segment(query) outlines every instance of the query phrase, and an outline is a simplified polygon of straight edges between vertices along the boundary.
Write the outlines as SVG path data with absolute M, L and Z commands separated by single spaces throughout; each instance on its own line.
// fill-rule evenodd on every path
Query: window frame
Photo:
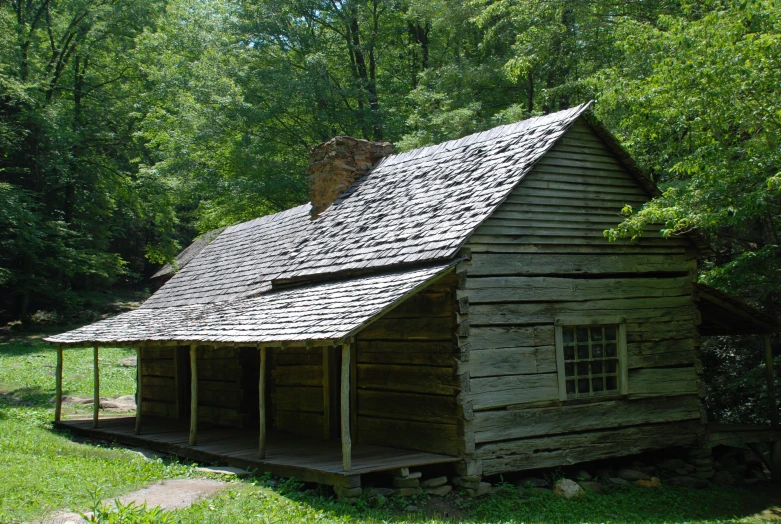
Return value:
M 628 395 L 628 365 L 626 331 L 626 319 L 622 317 L 598 316 L 599 317 L 567 315 L 565 316 L 556 316 L 554 325 L 555 329 L 554 337 L 558 380 L 559 400 L 563 402 L 602 400 L 611 400 Z M 576 398 L 567 396 L 563 337 L 563 326 L 573 327 L 616 325 L 618 329 L 617 336 L 617 346 L 618 368 L 617 378 L 618 382 L 618 392 L 604 395 L 592 395 Z

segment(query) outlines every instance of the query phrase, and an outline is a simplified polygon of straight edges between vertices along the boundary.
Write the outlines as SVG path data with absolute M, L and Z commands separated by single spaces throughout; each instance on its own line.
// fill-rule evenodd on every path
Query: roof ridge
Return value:
M 418 148 L 383 158 L 373 169 L 377 169 L 381 166 L 385 167 L 415 160 L 421 157 L 429 158 L 441 150 L 448 150 L 460 147 L 472 146 L 479 143 L 493 140 L 499 136 L 507 136 L 523 132 L 530 128 L 556 121 L 570 119 L 575 114 L 582 113 L 593 104 L 593 100 L 574 107 L 547 114 L 520 120 L 515 122 L 494 127 L 458 138 Z

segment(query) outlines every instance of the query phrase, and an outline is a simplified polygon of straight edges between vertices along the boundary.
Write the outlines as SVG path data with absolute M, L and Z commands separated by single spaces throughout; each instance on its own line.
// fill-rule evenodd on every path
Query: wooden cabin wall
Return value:
M 271 348 L 270 355 L 271 380 L 270 391 L 270 408 L 272 413 L 273 429 L 323 440 L 324 435 L 323 348 L 318 347 L 309 349 L 301 348 Z
M 258 399 L 257 390 L 259 367 L 259 351 L 255 348 L 217 347 L 199 346 L 196 350 L 198 373 L 198 421 L 206 422 L 235 427 L 246 427 L 255 425 L 258 417 L 257 403 Z
M 142 415 L 147 415 L 166 418 L 178 418 L 177 389 L 175 367 L 175 347 L 144 347 L 142 351 L 140 360 L 137 364 L 142 376 L 142 392 L 143 396 L 141 405 Z
M 464 381 L 456 374 L 459 351 L 455 336 L 459 320 L 457 316 L 456 277 L 450 274 L 410 298 L 359 333 L 356 338 L 357 384 L 357 438 L 360 443 L 383 445 L 458 456 L 464 452 L 463 417 L 457 398 Z
M 467 440 L 474 439 L 475 451 L 471 457 L 482 462 L 483 474 L 556 466 L 639 452 L 657 447 L 694 445 L 704 420 L 696 358 L 698 314 L 692 297 L 696 268 L 695 254 L 687 239 L 659 239 L 658 228 L 650 228 L 638 243 L 605 241 L 602 231 L 619 223 L 623 205 L 639 206 L 650 197 L 616 160 L 583 119 L 556 144 L 497 211 L 468 240 L 472 260 L 458 265 L 466 283 L 458 298 L 468 300 L 469 354 L 461 369 L 470 373 L 469 391 L 460 397 L 463 404 L 474 412 L 474 420 L 466 425 Z M 554 318 L 562 314 L 625 318 L 628 356 L 628 395 L 620 399 L 560 401 L 554 339 Z
M 258 412 L 257 408 L 258 398 L 257 388 L 259 369 L 259 356 L 257 348 L 216 348 L 208 346 L 199 346 L 196 350 L 198 373 L 198 421 L 236 427 L 257 426 Z M 142 349 L 141 368 L 143 387 L 142 414 L 168 418 L 187 420 L 190 415 L 190 383 L 189 346 L 172 347 L 147 347 Z

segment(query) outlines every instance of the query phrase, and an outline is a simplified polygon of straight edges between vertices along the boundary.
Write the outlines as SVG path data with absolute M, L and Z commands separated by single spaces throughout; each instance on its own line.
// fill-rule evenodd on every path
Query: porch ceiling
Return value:
M 699 299 L 698 305 L 702 319 L 699 329 L 703 336 L 735 335 L 752 334 L 766 334 L 778 331 L 781 325 L 777 319 L 757 309 L 730 295 L 709 286 L 697 284 L 696 288 Z

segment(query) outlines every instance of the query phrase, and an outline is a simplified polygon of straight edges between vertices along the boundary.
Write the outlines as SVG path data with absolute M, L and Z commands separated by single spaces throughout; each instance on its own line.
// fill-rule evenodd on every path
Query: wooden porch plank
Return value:
M 281 476 L 294 476 L 304 481 L 351 487 L 360 486 L 360 474 L 409 467 L 455 462 L 460 458 L 422 452 L 396 449 L 370 445 L 356 445 L 353 449 L 353 458 L 350 473 L 343 471 L 340 441 L 321 441 L 270 431 L 267 436 L 267 457 L 263 460 L 258 459 L 257 436 L 256 430 L 217 427 L 199 428 L 197 448 L 188 445 L 189 430 L 187 422 L 145 416 L 144 423 L 145 431 L 143 435 L 134 435 L 135 417 L 120 417 L 101 421 L 101 429 L 91 430 L 90 420 L 74 420 L 62 421 L 56 426 L 70 429 L 81 434 L 115 441 L 129 445 L 146 447 L 209 463 L 221 463 L 241 467 L 255 468 Z

